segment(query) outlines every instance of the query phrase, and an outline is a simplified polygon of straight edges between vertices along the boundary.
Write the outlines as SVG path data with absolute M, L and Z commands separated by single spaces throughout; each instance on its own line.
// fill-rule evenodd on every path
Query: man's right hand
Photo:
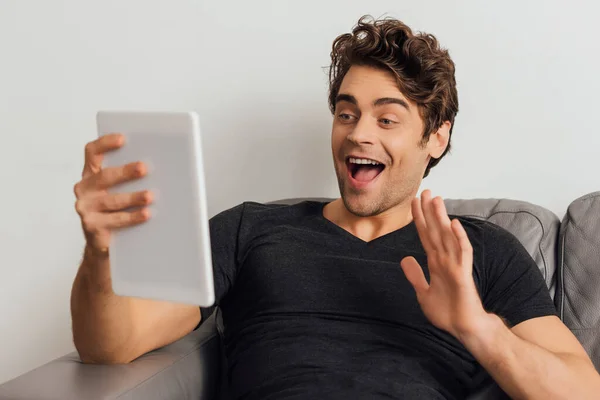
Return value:
M 200 311 L 197 306 L 115 295 L 112 289 L 108 256 L 111 236 L 113 229 L 144 223 L 151 216 L 147 207 L 152 201 L 151 193 L 147 191 L 128 193 L 109 193 L 108 189 L 124 182 L 142 178 L 146 173 L 146 168 L 140 161 L 118 167 L 102 168 L 102 163 L 105 153 L 119 148 L 124 145 L 124 136 L 117 134 L 109 134 L 89 143 L 85 146 L 85 161 L 82 178 L 73 188 L 77 199 L 75 207 L 80 216 L 86 240 L 86 247 L 84 257 L 74 282 L 71 297 L 71 307 L 74 344 L 83 362 L 100 363 L 127 363 L 145 353 L 173 342 L 193 330 L 200 320 Z
M 75 208 L 80 217 L 86 241 L 88 251 L 101 258 L 107 257 L 110 243 L 111 230 L 143 223 L 151 216 L 147 207 L 152 201 L 152 192 L 144 191 L 129 193 L 109 193 L 107 189 L 124 182 L 141 178 L 146 174 L 147 170 L 144 164 L 140 162 L 134 162 L 120 167 L 102 168 L 104 153 L 120 148 L 124 145 L 124 136 L 119 134 L 108 134 L 88 143 L 85 148 L 85 160 L 81 180 L 73 186 L 76 198 Z

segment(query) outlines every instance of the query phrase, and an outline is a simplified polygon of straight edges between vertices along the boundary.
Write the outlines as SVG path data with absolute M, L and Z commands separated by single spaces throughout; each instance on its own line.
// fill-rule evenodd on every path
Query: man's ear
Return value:
M 445 121 L 439 128 L 437 131 L 432 133 L 429 138 L 427 146 L 429 151 L 429 155 L 433 158 L 436 159 L 442 156 L 448 145 L 450 134 L 451 123 L 449 121 Z

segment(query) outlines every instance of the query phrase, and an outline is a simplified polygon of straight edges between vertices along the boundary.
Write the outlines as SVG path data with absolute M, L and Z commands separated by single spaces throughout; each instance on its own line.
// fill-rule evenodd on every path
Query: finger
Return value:
M 460 249 L 461 261 L 461 265 L 468 265 L 472 266 L 473 256 L 473 249 L 467 234 L 464 228 L 458 219 L 454 219 L 451 223 L 451 226 L 454 233 Z
M 426 252 L 433 251 L 433 248 L 430 242 L 429 237 L 427 233 L 427 227 L 426 223 L 421 206 L 421 202 L 418 197 L 414 198 L 411 204 L 411 208 L 413 217 L 418 233 L 419 237 L 424 248 Z
M 111 230 L 136 225 L 145 222 L 151 217 L 150 210 L 146 207 L 131 211 L 125 211 L 110 213 L 102 213 L 98 212 L 94 213 L 88 213 L 82 220 L 83 230 L 88 233 L 93 234 L 103 230 Z
M 120 148 L 124 143 L 124 136 L 120 134 L 108 134 L 102 136 L 95 140 L 88 143 L 85 147 L 85 158 L 82 176 L 84 177 L 97 172 L 101 169 L 104 153 Z
M 141 192 L 129 193 L 108 194 L 95 199 L 95 205 L 97 210 L 102 211 L 120 211 L 128 208 L 145 206 L 151 204 L 153 197 L 151 191 L 139 191 Z
M 152 192 L 148 191 L 138 191 L 140 192 L 128 193 L 106 194 L 89 198 L 85 198 L 81 199 L 76 202 L 76 210 L 81 215 L 87 212 L 93 212 L 120 211 L 129 208 L 146 206 L 152 203 L 153 199 Z
M 80 189 L 84 192 L 107 189 L 116 185 L 122 183 L 143 177 L 147 172 L 147 168 L 143 162 L 134 162 L 118 167 L 112 167 L 103 169 L 99 172 L 92 175 L 82 180 Z
M 457 239 L 451 227 L 451 222 L 446 209 L 443 199 L 440 197 L 436 197 L 433 201 L 433 206 L 434 214 L 440 228 L 440 232 L 443 248 L 452 255 L 457 255 L 460 251 Z
M 403 270 L 405 275 L 415 290 L 418 296 L 422 294 L 429 289 L 429 285 L 426 279 L 422 268 L 413 256 L 410 257 L 405 257 L 401 262 L 401 267 Z
M 435 250 L 442 250 L 443 246 L 441 241 L 440 228 L 439 224 L 435 215 L 431 198 L 431 194 L 430 190 L 426 190 L 422 193 L 421 202 L 421 207 L 423 211 L 424 218 L 427 226 L 427 232 L 431 246 Z
M 115 229 L 139 224 L 147 221 L 151 217 L 151 213 L 149 208 L 145 207 L 132 211 L 128 211 L 116 212 L 107 214 L 106 223 L 105 227 L 109 229 Z

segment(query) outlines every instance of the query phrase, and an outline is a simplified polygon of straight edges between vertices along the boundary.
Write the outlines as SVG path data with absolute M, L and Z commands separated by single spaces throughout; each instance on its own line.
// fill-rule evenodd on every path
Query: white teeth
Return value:
M 351 163 L 358 164 L 369 164 L 376 165 L 381 164 L 378 162 L 373 160 L 367 159 L 353 158 L 349 158 L 349 162 Z

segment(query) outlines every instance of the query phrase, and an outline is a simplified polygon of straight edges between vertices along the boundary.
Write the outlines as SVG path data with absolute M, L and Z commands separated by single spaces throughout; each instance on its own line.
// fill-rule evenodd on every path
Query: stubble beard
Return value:
M 347 210 L 352 214 L 359 217 L 369 217 L 378 215 L 398 204 L 392 200 L 394 196 L 389 192 L 390 188 L 385 188 L 378 194 L 372 193 L 368 191 L 361 191 L 353 189 L 346 185 L 346 177 L 336 168 L 336 172 L 340 194 L 343 202 Z
M 370 217 L 378 215 L 406 201 L 413 191 L 413 187 L 416 192 L 420 184 L 420 180 L 414 179 L 415 177 L 406 176 L 386 182 L 382 182 L 378 183 L 379 187 L 378 193 L 373 193 L 372 190 L 368 191 L 355 190 L 347 185 L 346 176 L 343 175 L 336 165 L 335 168 L 340 194 L 346 209 L 352 214 L 359 217 Z M 385 170 L 381 173 L 389 172 Z

